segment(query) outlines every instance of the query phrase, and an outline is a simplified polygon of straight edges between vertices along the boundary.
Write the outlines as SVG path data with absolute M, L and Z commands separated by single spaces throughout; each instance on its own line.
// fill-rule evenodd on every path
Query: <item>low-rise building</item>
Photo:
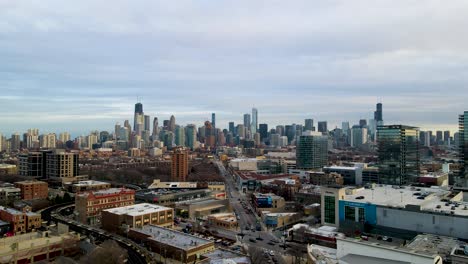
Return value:
M 74 256 L 79 253 L 79 249 L 78 244 L 80 240 L 80 236 L 73 233 L 64 233 L 60 234 L 56 231 L 42 231 L 18 235 L 11 237 L 7 237 L 0 239 L 0 263 L 37 263 L 42 261 L 49 262 L 54 260 L 60 256 Z
M 107 209 L 131 205 L 133 205 L 135 200 L 135 191 L 133 190 L 121 188 L 112 188 L 108 189 L 80 193 L 75 196 L 75 211 L 77 220 L 85 224 L 99 224 L 101 221 L 101 211 Z
M 0 220 L 10 223 L 11 227 L 11 231 L 15 233 L 25 233 L 37 228 L 41 226 L 42 223 L 40 214 L 32 212 L 26 210 L 20 211 L 10 208 L 4 207 L 0 207 Z
M 236 217 L 237 216 L 233 213 L 221 213 L 217 214 L 209 215 L 207 218 L 208 225 L 209 225 L 213 227 L 231 230 L 237 230 L 239 226 Z
M 343 178 L 344 182 L 344 184 L 349 185 L 349 184 L 354 185 L 360 185 L 363 183 L 362 176 L 363 167 L 361 166 L 348 167 L 340 166 L 331 166 L 329 167 L 325 167 L 323 168 L 323 172 L 328 173 L 332 173 L 332 172 L 340 174 Z
M 96 191 L 111 188 L 111 184 L 106 182 L 90 180 L 86 181 L 79 181 L 75 183 L 66 184 L 66 186 L 65 186 L 69 191 L 74 193 L 90 191 Z
M 323 172 L 319 172 L 311 171 L 309 172 L 308 173 L 309 183 L 315 185 L 323 186 L 332 185 L 342 185 L 344 184 L 344 180 L 342 175 L 338 173 L 334 172 L 329 173 Z
M 257 211 L 266 211 L 275 212 L 282 211 L 285 207 L 285 200 L 283 197 L 276 195 L 272 193 L 265 194 L 261 193 L 254 193 L 253 195 L 252 193 L 253 204 Z
M 10 184 L 3 184 L 0 188 L 0 205 L 4 206 L 13 204 L 16 201 L 21 200 L 21 190 L 18 188 L 14 187 L 14 185 Z
M 8 164 L 0 164 L 0 175 L 14 175 L 18 173 L 18 169 L 16 165 Z
M 153 225 L 147 225 L 139 229 L 134 228 L 130 229 L 128 236 L 132 239 L 138 242 L 147 244 L 153 252 L 155 252 L 165 258 L 175 259 L 184 263 L 194 263 L 199 260 L 201 255 L 211 252 L 215 250 L 214 242 L 206 239 L 201 238 L 173 230 Z
M 21 191 L 21 199 L 26 200 L 43 199 L 47 199 L 48 195 L 48 185 L 46 182 L 40 181 L 28 180 L 30 181 L 25 181 L 15 182 L 15 187 L 19 188 Z
M 295 222 L 300 218 L 300 214 L 296 213 L 277 213 L 263 212 L 262 215 L 263 220 L 265 224 L 268 228 L 277 228 L 285 226 Z
M 231 207 L 228 199 L 220 199 L 206 198 L 202 199 L 177 203 L 176 206 L 176 211 L 178 215 L 195 220 L 197 218 L 202 218 L 212 214 L 231 212 Z
M 172 227 L 174 219 L 174 209 L 157 205 L 145 203 L 139 204 L 104 210 L 102 212 L 102 227 L 107 230 L 113 232 L 119 232 L 119 233 L 128 231 L 128 228 L 140 228 L 147 225 L 155 225 L 165 227 Z
M 136 192 L 135 197 L 138 201 L 157 204 L 164 206 L 174 207 L 177 202 L 181 202 L 210 197 L 213 195 L 212 191 L 208 189 L 149 189 L 145 190 L 140 190 Z

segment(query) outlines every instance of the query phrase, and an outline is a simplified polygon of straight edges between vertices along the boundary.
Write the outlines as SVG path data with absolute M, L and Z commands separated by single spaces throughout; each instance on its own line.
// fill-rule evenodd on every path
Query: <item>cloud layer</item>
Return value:
M 466 33 L 468 2 L 463 1 L 305 1 L 77 1 L 65 3 L 57 0 L 15 1 L 0 1 L 0 132 L 7 134 L 33 127 L 52 132 L 67 130 L 77 134 L 95 130 L 111 130 L 115 122 L 132 118 L 133 105 L 139 97 L 147 114 L 166 120 L 173 113 L 179 123 L 202 123 L 213 112 L 217 112 L 218 124 L 224 126 L 230 121 L 241 122 L 242 114 L 254 106 L 259 109 L 259 120 L 273 125 L 303 122 L 304 117 L 329 121 L 332 127 L 347 119 L 353 124 L 361 118 L 370 118 L 376 102 L 383 101 L 386 123 L 400 123 L 431 128 L 456 130 L 457 114 L 467 109 L 468 93 L 468 37 Z

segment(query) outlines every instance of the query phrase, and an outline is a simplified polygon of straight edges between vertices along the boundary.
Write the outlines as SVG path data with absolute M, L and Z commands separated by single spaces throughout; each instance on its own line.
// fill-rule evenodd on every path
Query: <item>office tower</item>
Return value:
M 124 128 L 125 126 L 128 130 L 130 134 L 132 130 L 132 128 L 128 120 L 125 120 L 124 123 Z
M 142 117 L 143 113 L 143 105 L 141 103 L 137 103 L 135 104 L 134 119 L 134 129 L 136 129 L 140 114 Z
M 63 150 L 56 150 L 46 153 L 46 177 L 50 179 L 56 179 L 71 178 L 75 177 L 79 175 L 79 159 L 77 153 L 70 153 Z
M 252 119 L 251 128 L 250 130 L 253 136 L 257 131 L 258 127 L 258 110 L 256 108 L 252 108 Z
M 261 124 L 259 125 L 259 129 L 260 137 L 261 141 L 264 141 L 268 136 L 268 125 L 266 124 Z
M 169 123 L 169 129 L 171 132 L 175 132 L 176 123 L 174 115 L 171 115 Z
M 420 128 L 400 125 L 389 125 L 385 126 L 379 126 L 377 132 L 379 179 L 379 183 L 383 184 L 400 185 L 405 185 L 418 181 L 420 167 L 419 150 L 419 129 Z
M 277 125 L 276 128 L 276 133 L 280 135 L 281 136 L 283 136 L 285 133 L 285 127 L 281 125 Z
M 183 182 L 187 180 L 188 172 L 188 155 L 189 155 L 188 151 L 184 148 L 176 148 L 173 153 L 171 157 L 172 162 L 171 167 L 171 177 L 172 181 L 181 182 Z
M 150 131 L 150 116 L 148 115 L 144 115 L 144 130 L 146 131 Z
M 219 146 L 225 146 L 226 144 L 226 138 L 225 134 L 221 131 L 217 130 L 218 131 L 217 134 L 218 134 L 217 139 L 216 145 Z
M 205 145 L 209 147 L 215 147 L 216 142 L 215 131 L 215 130 L 212 125 L 209 121 L 205 121 Z
M 445 142 L 449 145 L 450 145 L 450 141 L 451 137 L 450 136 L 450 131 L 444 131 L 444 142 Z
M 1 153 L 4 149 L 3 144 L 4 146 L 4 141 L 3 136 L 0 132 L 0 151 Z
M 459 156 L 462 163 L 462 168 L 460 169 L 460 173 L 458 178 L 456 184 L 464 187 L 468 187 L 468 131 L 465 129 L 468 128 L 468 111 L 464 111 L 464 113 L 459 116 L 459 129 L 458 136 Z
M 296 124 L 295 127 L 295 136 L 297 137 L 301 136 L 304 130 L 303 127 L 304 129 L 303 125 L 299 124 Z
M 55 148 L 56 146 L 56 135 L 53 133 L 47 133 L 49 134 L 40 135 L 39 138 L 39 143 L 41 148 L 46 148 L 44 149 L 51 148 Z
M 148 130 L 143 130 L 141 134 L 141 141 L 143 142 L 142 145 L 142 149 L 147 148 L 145 147 L 150 146 L 150 131 Z
M 71 138 L 69 133 L 67 132 L 63 132 L 59 134 L 59 140 L 64 143 L 70 140 L 70 138 Z
M 236 134 L 235 127 L 235 123 L 233 122 L 229 122 L 229 132 L 233 134 L 234 135 Z
M 298 169 L 318 169 L 322 168 L 327 165 L 328 159 L 328 137 L 323 135 L 319 132 L 306 131 L 300 137 L 297 145 L 296 156 L 296 165 Z
M 288 139 L 288 144 L 292 144 L 291 143 L 293 140 L 295 136 L 295 130 L 292 125 L 286 125 L 285 128 L 285 135 Z
M 441 131 L 436 131 L 436 144 L 442 144 L 443 142 L 443 132 Z
M 170 121 L 168 120 L 163 120 L 163 130 L 170 130 L 169 127 Z
M 244 114 L 243 121 L 244 119 L 244 123 L 243 126 L 247 129 L 249 130 L 250 128 L 251 122 L 251 118 L 250 114 Z
M 215 113 L 212 113 L 212 119 L 211 117 L 212 121 L 211 122 L 213 127 L 216 128 L 216 118 Z
M 270 139 L 270 146 L 276 147 L 280 145 L 279 142 L 280 144 L 280 135 L 278 134 L 271 134 Z
M 165 131 L 163 135 L 163 138 L 164 146 L 166 146 L 168 150 L 174 149 L 173 148 L 175 144 L 175 136 L 173 132 L 169 131 Z
M 259 134 L 258 132 L 254 134 L 253 137 L 255 144 L 255 146 L 259 146 L 261 143 L 261 139 L 260 132 Z
M 175 142 L 176 146 L 185 146 L 185 131 L 184 127 L 178 126 L 177 126 L 175 130 Z
M 21 146 L 21 142 L 20 135 L 17 133 L 13 134 L 12 134 L 11 138 L 10 149 L 11 151 L 15 151 L 20 150 Z
M 245 126 L 241 124 L 238 124 L 237 127 L 237 134 L 236 132 L 237 136 L 239 136 L 241 138 L 245 138 Z
M 115 140 L 119 140 L 120 139 L 120 135 L 121 127 L 119 123 L 116 123 L 114 130 L 114 138 Z
M 98 140 L 98 136 L 95 134 L 93 133 L 91 134 L 86 137 L 87 147 L 90 149 L 94 148 L 93 147 L 93 145 L 97 144 Z
M 327 121 L 319 121 L 318 124 L 318 132 L 323 132 L 321 133 L 328 132 L 327 125 Z
M 158 139 L 159 135 L 159 127 L 158 118 L 156 117 L 154 117 L 153 121 L 153 125 L 152 140 L 154 140 Z
M 110 136 L 109 132 L 105 131 L 101 131 L 99 134 L 99 142 L 102 143 L 106 142 L 106 141 L 110 140 Z
M 279 145 L 280 147 L 284 147 L 288 145 L 288 137 L 286 136 L 281 136 L 279 140 Z
M 307 131 L 314 131 L 313 119 L 305 119 L 305 123 L 304 130 Z
M 196 145 L 197 137 L 197 130 L 195 125 L 193 124 L 188 124 L 185 130 L 186 136 L 186 146 L 192 150 L 194 150 Z
M 128 128 L 126 127 L 121 127 L 120 129 L 119 136 L 119 140 L 128 142 L 130 138 L 130 133 Z
M 348 134 L 347 133 L 350 128 L 349 122 L 347 121 L 343 122 L 342 123 L 342 130 L 344 134 Z
M 368 129 L 365 127 L 357 126 L 353 126 L 351 130 L 351 147 L 359 148 L 363 146 L 363 145 L 367 143 L 368 133 Z
M 367 120 L 365 119 L 360 119 L 359 124 L 360 127 L 366 127 L 367 125 Z
M 374 120 L 376 120 L 377 124 L 377 126 L 379 126 L 383 125 L 383 116 L 382 103 L 377 103 L 376 106 L 376 111 L 374 113 Z

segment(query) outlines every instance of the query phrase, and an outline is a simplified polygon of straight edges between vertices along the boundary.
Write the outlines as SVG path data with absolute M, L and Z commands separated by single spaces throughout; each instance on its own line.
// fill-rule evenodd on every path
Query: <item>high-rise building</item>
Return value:
M 250 114 L 244 114 L 243 121 L 244 119 L 244 127 L 248 129 L 249 131 L 251 123 L 251 118 Z
M 241 138 L 245 138 L 245 126 L 241 124 L 238 124 L 237 127 L 237 134 L 236 132 L 237 136 L 239 136 Z
M 252 108 L 252 118 L 251 129 L 250 129 L 253 136 L 257 131 L 258 127 L 258 110 L 256 108 Z
M 348 121 L 344 121 L 346 122 L 342 122 L 342 130 L 344 134 L 347 134 L 349 129 L 350 129 L 350 126 Z
M 141 103 L 137 103 L 135 104 L 134 119 L 134 129 L 136 129 L 139 118 L 139 116 L 142 116 L 143 114 L 143 105 Z
M 319 121 L 318 124 L 318 132 L 323 132 L 321 133 L 328 132 L 327 125 L 327 121 Z
M 114 138 L 115 140 L 119 140 L 120 138 L 121 125 L 118 123 L 116 123 L 114 130 Z
M 360 119 L 359 124 L 360 127 L 366 127 L 367 125 L 367 120 L 365 119 Z
M 175 132 L 176 123 L 174 115 L 171 115 L 169 123 L 169 131 L 174 132 Z
M 185 131 L 184 127 L 180 126 L 177 126 L 175 130 L 175 142 L 176 146 L 185 146 Z
M 235 125 L 234 122 L 229 122 L 229 132 L 233 134 L 231 135 L 235 135 L 236 133 L 235 129 Z
M 297 145 L 296 156 L 296 165 L 298 169 L 317 169 L 322 168 L 327 165 L 328 159 L 328 137 L 323 135 L 318 132 L 306 131 L 299 137 L 299 141 Z
M 67 132 L 63 132 L 59 134 L 59 140 L 64 143 L 70 140 L 70 138 L 71 138 L 69 133 Z
M 15 151 L 20 150 L 21 146 L 21 139 L 19 134 L 17 133 L 13 134 L 12 134 L 11 138 L 10 149 L 11 151 Z
M 175 137 L 174 132 L 169 131 L 165 131 L 163 137 L 164 145 L 168 148 L 166 149 L 170 150 L 174 147 L 175 143 Z
M 188 172 L 188 155 L 189 155 L 188 151 L 184 148 L 176 148 L 173 153 L 171 158 L 172 162 L 171 167 L 171 177 L 172 181 L 175 181 L 182 182 L 187 180 Z
M 450 135 L 450 131 L 444 131 L 444 142 L 448 144 L 449 146 L 450 144 L 450 139 L 451 139 Z
M 284 136 L 285 134 L 285 127 L 281 125 L 277 125 L 276 128 L 276 133 L 280 135 L 280 136 Z
M 268 125 L 266 124 L 260 124 L 259 126 L 260 140 L 263 141 L 268 137 Z
M 443 132 L 441 131 L 436 131 L 436 144 L 442 144 L 443 142 Z
M 377 103 L 376 106 L 376 111 L 374 113 L 374 120 L 376 120 L 377 121 L 377 125 L 383 125 L 383 116 L 382 103 Z
M 383 184 L 400 185 L 404 185 L 415 182 L 418 180 L 420 168 L 419 147 L 419 129 L 420 128 L 400 125 L 389 125 L 385 126 L 379 126 L 377 132 L 378 157 L 379 177 L 379 183 Z
M 153 121 L 153 125 L 152 140 L 155 140 L 159 138 L 159 127 L 158 118 L 156 117 L 154 117 Z
M 146 131 L 150 131 L 150 116 L 148 115 L 144 115 L 144 130 Z
M 468 111 L 464 111 L 464 113 L 459 116 L 459 129 L 458 136 L 459 156 L 462 163 L 462 169 L 460 170 L 460 174 L 457 180 L 456 184 L 464 187 L 468 187 L 468 129 L 467 131 L 468 125 Z
M 315 129 L 314 130 L 314 126 L 313 122 L 314 123 L 313 119 L 305 119 L 305 123 L 304 130 L 307 131 L 314 131 Z
M 295 126 L 291 125 L 286 125 L 285 128 L 285 135 L 288 139 L 288 144 L 291 144 L 292 140 L 293 141 L 295 137 Z
M 359 148 L 363 146 L 363 145 L 367 143 L 368 135 L 368 129 L 365 127 L 357 126 L 353 126 L 351 130 L 351 142 L 350 142 L 352 147 Z
M 216 117 L 215 113 L 212 113 L 212 119 L 211 117 L 212 121 L 211 122 L 213 127 L 216 128 Z
M 196 148 L 197 136 L 197 130 L 195 125 L 194 124 L 191 124 L 187 125 L 185 130 L 186 136 L 186 146 L 192 150 L 193 150 Z
M 41 178 L 45 177 L 45 162 L 46 158 L 45 156 L 45 152 L 30 152 L 28 153 L 21 154 L 18 156 L 19 164 L 19 174 L 22 176 L 34 177 Z
M 206 121 L 205 124 L 205 145 L 209 147 L 215 147 L 216 143 L 216 137 L 215 130 L 212 125 L 209 121 Z
M 78 154 L 76 153 L 65 152 L 64 150 L 54 150 L 46 154 L 46 177 L 52 179 L 57 179 L 70 178 L 75 177 L 79 175 L 79 161 Z

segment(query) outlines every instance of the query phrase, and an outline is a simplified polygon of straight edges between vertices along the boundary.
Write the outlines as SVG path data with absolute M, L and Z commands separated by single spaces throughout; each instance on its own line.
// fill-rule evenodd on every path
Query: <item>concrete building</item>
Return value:
M 0 175 L 13 175 L 18 173 L 18 167 L 16 165 L 10 164 L 0 164 Z
M 309 179 L 309 183 L 315 185 L 323 186 L 334 185 L 342 185 L 344 184 L 344 180 L 342 175 L 338 173 L 334 172 L 329 173 L 323 172 L 316 172 L 312 171 L 307 173 Z
M 19 166 L 19 174 L 22 176 L 36 177 L 38 178 L 45 177 L 45 161 L 46 157 L 45 156 L 46 152 L 30 152 L 25 154 L 21 154 L 18 156 Z
M 4 207 L 0 207 L 0 220 L 10 223 L 11 227 L 11 231 L 15 233 L 24 233 L 29 232 L 41 226 L 42 221 L 41 220 L 41 215 L 37 213 L 26 211 L 28 210 L 20 211 L 10 208 Z
M 196 200 L 177 203 L 175 208 L 178 215 L 195 220 L 195 219 L 205 217 L 209 215 L 220 213 L 224 213 L 231 212 L 232 210 L 228 199 L 220 199 L 207 198 L 201 199 Z
M 75 193 L 91 191 L 96 191 L 111 188 L 111 184 L 106 182 L 90 180 L 86 181 L 79 181 L 75 183 L 66 184 L 65 187 L 71 192 Z
M 300 215 L 297 213 L 287 212 L 289 213 L 277 213 L 263 212 L 262 214 L 262 218 L 265 225 L 269 228 L 277 228 L 285 226 L 297 221 L 299 219 Z
M 207 220 L 209 226 L 216 228 L 218 228 L 230 230 L 237 230 L 239 227 L 236 217 L 234 213 L 218 213 L 220 214 L 216 214 L 208 215 Z
M 42 199 L 47 199 L 48 195 L 48 185 L 46 182 L 40 181 L 22 181 L 20 182 L 15 182 L 15 187 L 19 188 L 21 191 L 21 199 L 25 200 Z
M 46 153 L 46 168 L 45 166 L 46 172 L 46 177 L 50 179 L 56 180 L 65 181 L 72 179 L 79 175 L 79 158 L 77 153 L 66 152 L 63 150 L 55 150 L 50 152 Z
M 172 162 L 171 167 L 171 179 L 174 181 L 186 181 L 188 174 L 188 150 L 187 150 L 183 148 L 176 148 L 173 153 L 171 157 Z
M 259 193 L 253 193 L 252 196 L 253 204 L 257 211 L 262 211 L 279 212 L 285 209 L 285 200 L 283 197 L 276 195 L 272 193 L 267 194 Z
M 212 197 L 214 194 L 211 190 L 207 189 L 147 189 L 145 190 L 140 190 L 136 192 L 135 197 L 138 201 L 146 202 L 160 205 L 165 206 L 174 207 L 177 202 L 181 202 L 188 201 L 196 199 Z
M 298 169 L 318 169 L 323 167 L 327 165 L 328 159 L 328 137 L 323 135 L 319 132 L 306 131 L 300 136 L 296 152 L 296 165 Z
M 90 224 L 92 225 L 101 223 L 101 212 L 106 209 L 120 207 L 124 206 L 133 205 L 135 200 L 135 191 L 128 189 L 113 188 L 96 191 L 92 191 L 88 192 L 80 193 L 75 196 L 75 211 L 77 220 L 85 224 Z
M 21 191 L 19 188 L 15 188 L 13 184 L 5 184 L 0 187 L 0 205 L 6 206 L 8 205 L 12 205 L 14 201 L 21 200 Z
M 331 166 L 329 167 L 325 167 L 323 168 L 323 172 L 328 173 L 336 173 L 340 174 L 343 178 L 345 186 L 346 185 L 362 185 L 363 181 L 362 180 L 362 175 L 363 167 L 358 166 L 354 167 L 335 166 Z
M 131 228 L 127 236 L 140 243 L 144 243 L 148 245 L 152 251 L 166 258 L 178 260 L 183 263 L 194 263 L 198 260 L 201 260 L 199 256 L 215 250 L 214 242 L 212 241 L 169 229 L 160 227 L 155 225 L 147 225 L 139 229 Z
M 41 231 L 25 234 L 17 235 L 0 239 L 0 263 L 37 263 L 44 262 L 48 263 L 53 261 L 60 256 L 74 256 L 80 253 L 78 244 L 80 240 L 80 235 L 78 234 L 66 232 L 60 233 L 54 230 L 49 231 Z
M 102 212 L 102 225 L 103 229 L 113 232 L 119 232 L 117 233 L 127 232 L 129 228 L 143 228 L 148 225 L 154 225 L 171 228 L 173 226 L 174 216 L 174 209 L 157 205 L 145 203 L 139 204 L 104 210 Z

